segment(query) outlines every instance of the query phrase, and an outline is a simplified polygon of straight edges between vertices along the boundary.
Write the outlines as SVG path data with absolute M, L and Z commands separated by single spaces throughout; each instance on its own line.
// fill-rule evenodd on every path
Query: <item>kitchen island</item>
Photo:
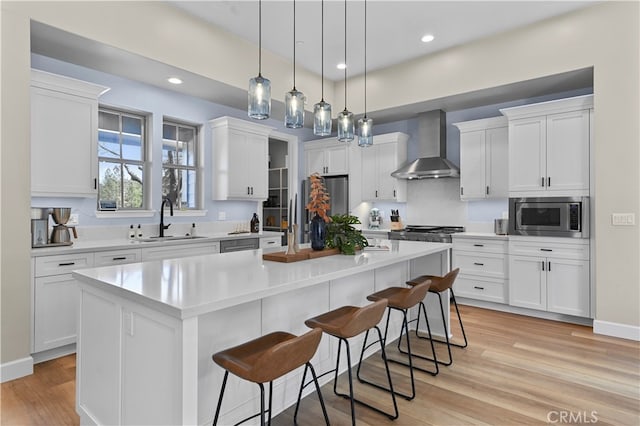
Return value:
M 262 260 L 262 250 L 143 262 L 74 271 L 73 276 L 79 281 L 80 293 L 76 395 L 76 409 L 83 424 L 206 424 L 212 421 L 223 373 L 211 360 L 212 353 L 276 330 L 300 334 L 306 331 L 305 319 L 344 305 L 366 305 L 366 295 L 387 287 L 402 284 L 410 277 L 426 273 L 441 274 L 449 270 L 449 244 L 400 241 L 387 241 L 388 251 L 365 251 L 353 256 L 337 255 L 287 264 Z M 259 409 L 258 387 L 233 377 L 229 379 L 220 424 L 234 423 Z M 295 371 L 274 383 L 274 415 L 296 401 L 301 371 Z M 337 343 L 325 335 L 312 362 L 318 371 L 326 371 L 334 365 Z M 433 327 L 442 333 L 444 326 L 439 318 L 439 309 L 428 306 Z M 398 337 L 400 319 L 393 316 L 390 338 Z M 354 348 L 360 348 L 361 340 L 354 338 Z

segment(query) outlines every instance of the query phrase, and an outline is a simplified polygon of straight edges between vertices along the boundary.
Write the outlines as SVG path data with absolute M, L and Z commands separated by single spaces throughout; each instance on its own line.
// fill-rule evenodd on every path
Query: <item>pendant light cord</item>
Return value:
M 347 106 L 346 108 L 347 102 L 347 0 L 345 0 L 344 5 L 344 28 L 345 32 L 344 43 L 344 62 L 345 66 L 344 73 L 344 89 L 345 107 L 345 111 L 347 111 Z
M 261 7 L 262 0 L 259 0 L 259 71 L 258 76 L 261 76 L 261 25 L 262 5 Z
M 367 2 L 368 1 L 364 0 L 364 119 L 367 120 Z
M 324 102 L 324 45 L 324 0 L 322 0 L 321 3 L 321 102 Z
M 296 90 L 295 85 L 296 77 L 295 72 L 296 50 L 296 42 L 295 38 L 296 32 L 296 2 L 297 1 L 293 0 L 293 88 L 294 92 Z

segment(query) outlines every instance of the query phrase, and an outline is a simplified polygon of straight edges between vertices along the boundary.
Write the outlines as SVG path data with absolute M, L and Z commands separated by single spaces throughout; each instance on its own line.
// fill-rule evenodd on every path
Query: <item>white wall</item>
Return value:
M 612 212 L 634 212 L 640 218 L 640 121 L 640 78 L 640 36 L 639 25 L 640 5 L 636 2 L 605 2 L 580 11 L 502 35 L 482 40 L 393 68 L 368 74 L 368 109 L 372 111 L 434 99 L 593 66 L 595 106 L 595 163 L 594 167 L 596 240 L 595 249 L 596 319 L 640 327 L 640 265 L 640 232 L 638 227 L 616 228 L 609 223 Z M 29 169 L 29 149 L 25 141 L 29 141 L 29 23 L 31 19 L 209 77 L 236 87 L 245 87 L 247 75 L 253 73 L 255 49 L 218 31 L 207 29 L 199 22 L 160 2 L 12 2 L 2 1 L 2 168 L 0 172 L 2 205 L 1 228 L 2 364 L 28 355 L 29 306 Z M 272 69 L 280 69 L 272 76 L 289 75 L 289 65 L 273 57 L 266 57 Z M 310 99 L 319 98 L 319 87 L 300 81 Z M 273 93 L 283 93 L 289 88 L 286 79 L 274 82 Z M 355 79 L 349 90 L 358 93 L 359 79 Z M 350 106 L 357 114 L 361 109 L 356 98 Z M 217 51 L 215 56 L 202 53 Z

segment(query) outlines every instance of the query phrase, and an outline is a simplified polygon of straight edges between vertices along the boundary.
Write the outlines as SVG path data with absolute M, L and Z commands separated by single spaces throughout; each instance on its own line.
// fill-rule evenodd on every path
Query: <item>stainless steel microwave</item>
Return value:
M 516 235 L 545 236 L 581 238 L 589 238 L 589 197 L 540 197 L 536 198 L 509 198 L 509 234 Z

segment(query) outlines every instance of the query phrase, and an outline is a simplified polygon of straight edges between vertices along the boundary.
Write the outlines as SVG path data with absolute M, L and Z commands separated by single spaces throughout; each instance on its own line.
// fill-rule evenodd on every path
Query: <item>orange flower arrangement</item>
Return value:
M 326 223 L 331 222 L 331 219 L 327 214 L 330 208 L 330 198 L 324 184 L 324 178 L 317 173 L 315 173 L 310 176 L 311 182 L 310 200 L 306 207 L 310 212 L 320 215 Z

